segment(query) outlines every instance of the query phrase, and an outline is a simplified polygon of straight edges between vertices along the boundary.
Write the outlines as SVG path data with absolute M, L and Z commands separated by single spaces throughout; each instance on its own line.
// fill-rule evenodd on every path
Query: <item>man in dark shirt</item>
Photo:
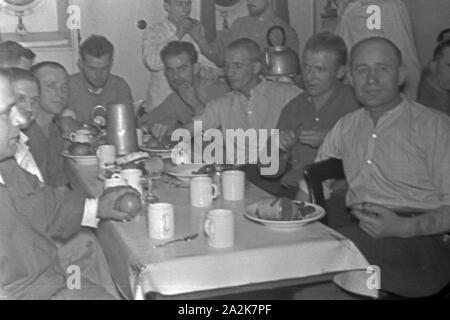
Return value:
M 434 52 L 433 56 L 433 60 L 430 64 L 430 69 L 431 73 L 427 76 L 422 78 L 419 89 L 418 100 L 421 104 L 434 108 L 450 115 L 450 38 L 439 43 Z

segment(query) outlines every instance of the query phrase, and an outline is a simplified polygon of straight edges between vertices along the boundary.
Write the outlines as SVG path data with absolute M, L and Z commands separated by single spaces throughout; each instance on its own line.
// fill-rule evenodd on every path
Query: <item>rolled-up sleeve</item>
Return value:
M 425 152 L 428 156 L 427 160 L 428 164 L 427 165 L 430 170 L 432 180 L 434 185 L 441 195 L 442 205 L 450 205 L 450 119 L 443 114 L 442 117 L 437 117 L 433 118 L 433 121 L 429 121 L 427 126 L 423 126 L 423 130 L 428 131 L 422 133 L 418 132 L 421 136 L 426 137 L 423 146 Z M 433 131 L 433 135 L 429 133 Z
M 149 26 L 145 31 L 143 37 L 142 47 L 143 61 L 147 68 L 151 71 L 158 71 L 162 70 L 164 66 L 162 62 L 160 57 L 160 53 L 164 46 L 171 41 L 178 40 L 174 33 L 171 29 L 169 23 L 162 22 Z

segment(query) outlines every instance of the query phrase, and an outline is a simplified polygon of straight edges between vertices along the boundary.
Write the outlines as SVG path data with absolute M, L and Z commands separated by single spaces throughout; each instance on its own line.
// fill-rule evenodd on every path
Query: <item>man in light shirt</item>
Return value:
M 15 100 L 10 83 L 8 71 L 0 69 L 0 206 L 0 262 L 0 290 L 2 299 L 110 299 L 114 298 L 101 283 L 90 277 L 84 277 L 92 271 L 81 268 L 80 287 L 72 290 L 67 286 L 67 267 L 71 265 L 77 266 L 82 260 L 63 265 L 59 256 L 59 249 L 55 242 L 70 238 L 78 232 L 82 224 L 97 224 L 98 219 L 130 220 L 130 215 L 115 210 L 115 201 L 127 193 L 136 192 L 128 187 L 110 188 L 102 194 L 99 199 L 84 200 L 75 193 L 64 193 L 39 183 L 35 177 L 19 167 L 14 158 L 20 133 L 19 125 L 23 124 L 24 119 L 15 106 Z
M 172 91 L 168 82 L 164 74 L 164 65 L 160 55 L 161 50 L 170 42 L 177 40 L 187 41 L 193 43 L 197 51 L 200 52 L 199 48 L 189 33 L 194 26 L 201 23 L 196 20 L 190 18 L 191 10 L 191 0 L 164 0 L 164 8 L 168 15 L 161 20 L 151 25 L 144 31 L 142 43 L 143 61 L 150 73 L 150 80 L 147 94 L 146 111 L 150 111 L 162 103 L 164 100 Z M 216 65 L 201 53 L 198 58 L 198 62 L 202 76 L 209 78 L 215 78 L 218 73 Z
M 381 291 L 405 297 L 422 297 L 436 294 L 450 282 L 450 249 L 443 234 L 450 231 L 450 119 L 442 113 L 421 105 L 400 95 L 399 87 L 405 79 L 406 71 L 402 65 L 401 51 L 390 41 L 380 36 L 363 40 L 355 45 L 350 55 L 350 81 L 363 108 L 344 116 L 328 134 L 318 152 L 316 162 L 332 157 L 342 159 L 348 187 L 346 203 L 360 223 L 350 222 L 337 230 L 352 240 L 371 264 L 381 268 Z M 333 215 L 345 215 L 349 212 L 335 212 L 330 206 L 329 217 L 333 222 Z M 305 192 L 300 190 L 298 199 L 307 199 Z M 299 189 L 306 189 L 301 181 Z
M 267 81 L 261 76 L 262 67 L 261 56 L 261 51 L 257 43 L 249 39 L 239 39 L 228 46 L 225 55 L 225 64 L 224 68 L 228 83 L 232 91 L 208 103 L 202 114 L 192 120 L 202 122 L 202 129 L 220 128 L 224 138 L 228 129 L 241 129 L 245 131 L 249 129 L 266 129 L 269 135 L 271 129 L 275 129 L 282 110 L 289 101 L 303 91 L 297 87 L 287 83 Z M 240 144 L 236 141 L 233 145 L 237 152 L 233 150 L 226 150 L 228 161 L 235 162 L 232 155 L 236 155 L 242 151 L 247 155 L 245 163 L 250 164 L 256 164 L 258 160 L 250 155 L 258 155 L 258 150 L 254 150 L 257 146 L 244 143 Z M 194 134 L 194 123 L 190 123 L 184 127 Z

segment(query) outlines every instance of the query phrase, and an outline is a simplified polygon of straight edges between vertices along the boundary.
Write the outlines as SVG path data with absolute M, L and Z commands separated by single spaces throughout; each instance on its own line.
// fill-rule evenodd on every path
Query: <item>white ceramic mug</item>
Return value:
M 142 181 L 142 171 L 139 169 L 124 169 L 126 170 L 122 170 L 120 174 L 121 174 L 122 178 L 126 181 L 128 185 L 134 188 L 140 192 L 142 194 L 143 190 Z
M 231 171 L 224 171 L 222 174 L 222 192 L 224 200 L 233 201 L 240 201 L 244 199 L 245 193 L 245 172 L 237 170 L 233 170 Z
M 102 145 L 100 146 L 99 146 L 96 152 L 97 157 L 99 161 L 99 168 L 104 169 L 113 168 L 114 166 L 114 162 L 116 159 L 116 150 L 114 145 Z
M 69 135 L 69 139 L 73 142 L 84 143 L 90 143 L 90 137 L 91 131 L 86 129 L 80 129 L 75 132 L 71 132 Z
M 234 216 L 233 211 L 224 209 L 216 209 L 208 212 L 206 218 L 204 225 L 204 229 L 207 236 L 209 246 L 219 248 L 226 248 L 234 246 L 235 231 L 235 227 Z
M 193 177 L 190 182 L 190 197 L 191 205 L 194 207 L 202 208 L 211 206 L 213 200 L 217 198 L 219 194 L 218 189 L 216 185 L 212 183 L 212 179 L 209 177 Z
M 148 211 L 148 228 L 149 236 L 153 239 L 161 240 L 166 239 L 172 238 L 174 235 L 174 209 L 172 204 L 166 203 L 156 203 L 154 204 L 149 204 Z
M 126 186 L 127 184 L 126 180 L 118 173 L 114 173 L 109 179 L 105 179 L 104 184 L 104 189 L 117 186 Z

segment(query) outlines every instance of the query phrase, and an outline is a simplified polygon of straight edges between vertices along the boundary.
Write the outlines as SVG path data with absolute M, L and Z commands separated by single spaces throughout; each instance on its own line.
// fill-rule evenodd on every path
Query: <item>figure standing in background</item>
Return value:
M 421 68 L 414 40 L 412 26 L 407 8 L 401 0 L 341 0 L 339 7 L 340 20 L 336 29 L 336 33 L 344 39 L 350 51 L 354 44 L 363 39 L 376 36 L 384 37 L 390 40 L 398 46 L 402 54 L 404 63 L 407 69 L 407 75 L 403 90 L 402 90 L 410 99 L 415 100 L 417 96 L 417 92 L 419 84 Z M 379 18 L 381 23 L 379 27 L 369 28 L 368 23 L 369 18 L 375 13 L 368 13 L 368 8 L 373 5 L 379 6 L 380 10 Z M 374 15 L 374 19 L 378 18 Z
M 147 94 L 146 111 L 148 112 L 161 104 L 168 95 L 173 92 L 164 74 L 164 64 L 160 56 L 161 51 L 170 41 L 180 40 L 193 43 L 198 53 L 201 52 L 196 42 L 190 34 L 194 26 L 201 25 L 199 21 L 192 18 L 190 19 L 192 0 L 164 0 L 164 8 L 168 15 L 161 20 L 151 25 L 146 29 L 143 35 L 142 47 L 143 61 L 150 73 L 150 80 Z M 214 63 L 202 54 L 200 54 L 198 60 L 202 76 L 206 78 L 216 78 L 219 71 Z

